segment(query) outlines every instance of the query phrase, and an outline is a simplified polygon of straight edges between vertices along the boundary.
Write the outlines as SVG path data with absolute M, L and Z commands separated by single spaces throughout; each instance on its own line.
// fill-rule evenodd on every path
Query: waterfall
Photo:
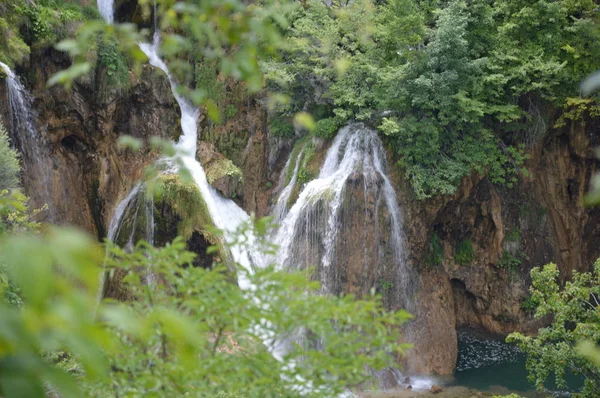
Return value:
M 97 0 L 97 3 L 99 11 L 104 19 L 107 23 L 112 24 L 114 21 L 114 0 Z
M 407 262 L 402 224 L 403 220 L 393 187 L 386 173 L 386 160 L 383 146 L 376 132 L 357 122 L 342 128 L 332 143 L 318 177 L 305 185 L 296 201 L 283 218 L 277 234 L 277 244 L 281 246 L 275 263 L 290 269 L 302 269 L 309 266 L 316 266 L 317 279 L 321 282 L 324 293 L 340 293 L 344 290 L 341 280 L 347 266 L 352 266 L 357 282 L 365 293 L 385 280 L 397 301 L 395 305 L 410 308 L 415 285 L 415 273 Z M 280 205 L 289 201 L 289 193 L 296 182 L 293 178 L 279 196 L 274 213 L 281 214 Z M 379 269 L 383 264 L 389 264 L 386 269 Z M 296 161 L 294 175 L 300 161 Z
M 132 249 L 139 240 L 143 239 L 150 244 L 154 244 L 154 202 L 152 197 L 147 197 L 145 187 L 142 183 L 137 183 L 127 196 L 117 206 L 113 217 L 110 222 L 107 237 L 111 241 L 117 243 L 121 246 L 128 249 Z
M 278 188 L 280 193 L 273 209 L 272 214 L 274 221 L 278 224 L 282 222 L 286 214 L 287 214 L 288 202 L 296 183 L 300 165 L 304 152 L 304 146 L 294 160 L 292 151 L 291 155 L 283 169 Z M 292 174 L 287 185 L 285 185 L 286 177 L 293 163 L 294 164 Z
M 208 183 L 205 172 L 200 163 L 196 160 L 197 138 L 197 122 L 199 114 L 199 110 L 177 92 L 176 85 L 170 75 L 167 67 L 158 55 L 159 41 L 159 33 L 155 32 L 153 44 L 142 43 L 140 47 L 148 57 L 152 65 L 163 70 L 169 79 L 173 93 L 181 109 L 181 118 L 182 134 L 176 146 L 180 162 L 187 168 L 198 187 L 207 205 L 208 210 L 216 227 L 221 229 L 232 235 L 244 223 L 250 220 L 249 215 L 231 200 L 224 198 Z M 140 188 L 136 186 L 124 201 L 118 206 L 110 223 L 108 239 L 115 239 L 118 234 L 118 225 L 122 224 L 122 219 L 127 209 L 134 203 L 133 199 Z M 253 265 L 260 266 L 264 262 L 260 253 L 251 253 L 241 248 L 235 247 L 231 249 L 234 260 L 248 269 Z
M 14 72 L 5 64 L 0 61 L 0 66 L 5 72 L 7 76 L 8 97 L 11 114 L 11 125 L 13 126 L 13 130 L 20 130 L 25 132 L 30 139 L 36 139 L 38 135 L 35 120 L 35 116 L 32 110 L 32 101 L 31 97 Z
M 33 109 L 33 99 L 16 74 L 5 64 L 0 61 L 0 67 L 7 74 L 6 82 L 8 90 L 8 100 L 10 119 L 10 135 L 13 146 L 17 147 L 21 153 L 22 178 L 24 184 L 30 180 L 40 181 L 35 190 L 28 192 L 34 206 L 41 207 L 50 200 L 50 193 L 52 186 L 51 170 L 49 166 L 51 162 L 45 150 L 43 137 L 38 133 L 36 125 L 36 115 Z M 46 214 L 47 218 L 51 218 L 52 212 Z

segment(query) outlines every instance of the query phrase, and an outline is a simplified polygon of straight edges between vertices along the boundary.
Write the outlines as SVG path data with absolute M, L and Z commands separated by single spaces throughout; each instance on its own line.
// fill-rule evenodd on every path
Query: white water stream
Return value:
M 196 183 L 207 205 L 208 210 L 216 227 L 223 230 L 230 235 L 234 234 L 239 227 L 250 220 L 249 215 L 230 199 L 224 198 L 208 183 L 204 169 L 196 158 L 197 144 L 197 122 L 199 114 L 199 110 L 177 92 L 176 86 L 169 73 L 167 67 L 158 55 L 160 40 L 159 34 L 155 31 L 153 44 L 140 44 L 141 50 L 148 56 L 150 64 L 164 71 L 170 81 L 173 93 L 181 109 L 181 120 L 182 134 L 176 146 L 181 162 L 187 169 Z M 237 246 L 231 248 L 232 254 L 236 262 L 249 269 L 253 266 L 262 266 L 264 261 L 260 253 L 250 252 Z M 250 246 L 252 245 L 252 237 L 250 236 Z
M 114 21 L 114 0 L 97 0 L 98 9 L 101 14 L 107 23 L 112 24 Z
M 10 135 L 13 146 L 19 149 L 21 153 L 21 162 L 23 179 L 36 180 L 36 189 L 29 192 L 32 204 L 37 207 L 41 207 L 45 204 L 53 205 L 49 203 L 52 181 L 51 175 L 52 171 L 49 167 L 52 163 L 48 156 L 42 135 L 38 134 L 36 123 L 36 115 L 33 109 L 33 99 L 16 74 L 5 64 L 0 61 L 0 67 L 6 74 L 6 82 L 8 90 L 8 107 L 10 118 Z M 54 212 L 51 210 L 44 213 L 46 220 L 53 221 Z
M 379 213 L 385 210 L 390 219 L 390 230 L 386 231 L 383 225 L 374 227 L 378 235 L 387 234 L 391 238 L 387 240 L 387 247 L 378 247 L 376 251 L 392 251 L 390 259 L 395 262 L 396 276 L 392 282 L 397 284 L 396 291 L 403 295 L 402 302 L 404 308 L 410 307 L 414 283 L 414 273 L 407 263 L 402 225 L 403 221 L 393 186 L 386 174 L 385 153 L 381 142 L 376 132 L 360 123 L 348 125 L 340 130 L 329 149 L 318 177 L 305 185 L 292 207 L 287 211 L 287 204 L 296 181 L 301 155 L 298 155 L 290 182 L 281 192 L 274 208 L 274 212 L 281 226 L 277 232 L 277 243 L 280 247 L 275 263 L 291 269 L 301 269 L 308 266 L 315 266 L 325 293 L 336 293 L 332 286 L 337 276 L 336 271 L 339 266 L 336 262 L 340 240 L 347 232 L 344 217 L 344 200 L 350 203 L 351 208 L 365 207 L 364 223 L 368 222 L 367 212 L 374 211 L 373 223 L 379 220 Z M 358 198 L 345 196 L 352 180 L 360 181 L 364 204 L 354 203 Z M 366 235 L 357 245 L 363 245 L 366 254 L 369 245 L 380 245 L 378 236 L 370 238 Z M 369 262 L 377 259 L 369 258 L 365 255 L 365 269 L 369 269 Z M 369 196 L 374 196 L 375 200 L 369 201 Z

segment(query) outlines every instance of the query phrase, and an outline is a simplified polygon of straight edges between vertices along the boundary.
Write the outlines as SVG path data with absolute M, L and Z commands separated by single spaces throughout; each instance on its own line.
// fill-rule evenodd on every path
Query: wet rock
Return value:
M 200 162 L 204 168 L 208 182 L 224 196 L 228 198 L 235 198 L 241 196 L 243 192 L 243 178 L 241 170 L 233 164 L 233 162 L 218 152 L 213 145 L 207 142 L 201 141 L 199 144 L 197 154 Z
M 442 388 L 438 385 L 435 385 L 435 384 L 431 386 L 430 390 L 433 394 L 437 394 L 441 392 L 442 392 Z

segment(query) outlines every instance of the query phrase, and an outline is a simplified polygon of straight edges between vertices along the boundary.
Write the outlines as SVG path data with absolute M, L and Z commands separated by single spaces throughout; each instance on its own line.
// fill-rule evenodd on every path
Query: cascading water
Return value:
M 250 220 L 250 216 L 231 200 L 222 197 L 208 182 L 204 171 L 200 163 L 196 160 L 197 138 L 197 120 L 200 112 L 188 101 L 177 93 L 176 86 L 171 77 L 167 67 L 158 55 L 159 41 L 159 33 L 155 32 L 153 44 L 142 43 L 140 47 L 148 57 L 151 65 L 163 70 L 169 79 L 173 93 L 181 109 L 181 118 L 182 134 L 179 141 L 176 145 L 179 159 L 189 172 L 196 183 L 206 203 L 210 215 L 216 227 L 221 229 L 232 235 L 244 223 Z M 252 253 L 242 248 L 232 247 L 231 254 L 236 262 L 249 269 L 252 265 L 261 266 L 263 262 L 262 256 L 258 253 Z M 123 205 L 121 212 L 118 207 L 111 221 L 111 226 L 122 224 L 122 217 L 128 213 L 127 209 L 135 202 L 129 197 L 136 197 L 135 188 L 128 196 L 119 206 Z M 109 238 L 117 239 L 117 231 L 109 227 Z M 110 236 L 112 231 L 114 236 Z
M 112 24 L 114 21 L 114 0 L 97 0 L 97 3 L 99 11 L 107 23 Z
M 359 123 L 349 125 L 341 129 L 328 152 L 318 178 L 308 183 L 301 192 L 297 200 L 282 219 L 277 235 L 277 244 L 281 247 L 275 263 L 287 268 L 299 269 L 315 265 L 318 280 L 322 283 L 324 293 L 339 293 L 345 290 L 340 281 L 349 277 L 347 267 L 351 265 L 354 276 L 360 280 L 360 286 L 365 293 L 385 279 L 387 289 L 393 289 L 393 295 L 399 301 L 393 304 L 410 310 L 414 286 L 414 272 L 407 262 L 404 246 L 403 221 L 392 184 L 386 174 L 385 155 L 382 144 L 376 132 Z M 274 210 L 274 214 L 282 214 L 286 211 L 279 208 L 287 204 L 296 179 L 292 178 L 289 185 L 281 192 Z M 296 174 L 299 161 L 297 160 L 294 172 Z M 351 285 L 352 290 L 360 287 Z
M 304 152 L 304 148 L 303 148 L 294 160 L 292 154 L 284 167 L 278 189 L 280 192 L 272 212 L 275 223 L 280 224 L 287 213 L 288 207 L 288 202 L 296 183 L 301 162 Z M 292 166 L 292 162 L 294 164 L 292 173 L 289 182 L 284 186 L 286 178 L 286 175 Z
M 10 118 L 10 135 L 14 146 L 18 148 L 22 155 L 23 182 L 26 186 L 31 185 L 29 179 L 38 181 L 36 188 L 28 193 L 35 207 L 40 207 L 47 203 L 50 197 L 49 193 L 51 189 L 52 180 L 50 176 L 50 170 L 46 165 L 51 162 L 46 161 L 48 156 L 44 149 L 44 142 L 36 127 L 36 116 L 32 105 L 33 101 L 29 93 L 14 72 L 5 64 L 0 61 L 0 67 L 7 74 L 6 82 L 8 90 L 8 98 Z M 45 216 L 49 221 L 53 221 L 51 218 L 52 212 L 48 212 Z
M 119 203 L 111 220 L 108 231 L 107 238 L 125 248 L 132 249 L 137 242 L 142 239 L 151 244 L 154 244 L 154 203 L 153 199 L 146 196 L 145 188 L 143 184 L 137 183 L 125 199 Z
M 244 223 L 250 220 L 249 215 L 231 200 L 224 198 L 208 183 L 205 172 L 200 163 L 196 160 L 197 142 L 197 121 L 199 114 L 199 110 L 177 92 L 176 86 L 171 77 L 167 67 L 158 55 L 159 41 L 159 33 L 155 32 L 153 44 L 140 44 L 140 48 L 148 56 L 150 64 L 164 71 L 170 81 L 173 93 L 181 109 L 181 124 L 183 133 L 176 147 L 180 153 L 179 158 L 190 173 L 197 185 L 206 203 L 211 217 L 216 227 L 221 229 L 228 233 L 233 234 Z M 259 266 L 263 264 L 262 256 L 258 253 L 253 253 L 237 247 L 232 247 L 232 253 L 234 260 L 249 269 L 253 265 Z

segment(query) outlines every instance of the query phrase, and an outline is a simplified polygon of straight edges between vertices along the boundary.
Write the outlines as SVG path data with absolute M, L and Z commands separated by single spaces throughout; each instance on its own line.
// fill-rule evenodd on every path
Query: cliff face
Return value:
M 115 206 L 142 175 L 143 168 L 155 159 L 156 155 L 147 148 L 135 153 L 118 150 L 117 141 L 121 135 L 129 135 L 146 140 L 152 136 L 173 139 L 180 134 L 178 105 L 172 96 L 167 78 L 157 74 L 153 68 L 145 67 L 140 77 L 130 76 L 129 89 L 120 92 L 109 88 L 105 80 L 105 71 L 98 69 L 87 77 L 80 79 L 68 93 L 61 87 L 46 88 L 46 83 L 50 76 L 68 66 L 68 59 L 61 53 L 49 49 L 42 52 L 32 53 L 29 64 L 17 73 L 32 96 L 39 137 L 32 144 L 24 139 L 24 132 L 15 132 L 11 138 L 22 155 L 24 191 L 31 199 L 32 206 L 38 208 L 47 203 L 49 209 L 41 213 L 42 220 L 55 223 L 75 225 L 99 237 L 105 236 L 109 221 Z M 0 109 L 9 131 L 12 131 L 8 106 Z M 0 99 L 8 105 L 6 84 L 0 84 Z M 26 145 L 37 146 L 36 151 L 28 150 Z
M 589 121 L 586 125 L 576 122 L 562 129 L 552 130 L 531 152 L 527 165 L 529 174 L 511 189 L 497 187 L 478 177 L 466 178 L 455 196 L 420 202 L 410 197 L 410 190 L 403 184 L 398 188 L 407 219 L 406 225 L 412 263 L 419 267 L 420 280 L 417 328 L 419 336 L 410 364 L 411 370 L 447 374 L 453 371 L 456 358 L 456 327 L 469 326 L 504 335 L 513 331 L 533 332 L 540 326 L 527 311 L 528 288 L 530 284 L 529 273 L 532 268 L 553 261 L 560 266 L 562 277 L 568 277 L 573 270 L 586 271 L 600 254 L 600 210 L 583 206 L 583 198 L 589 188 L 589 182 L 598 164 L 593 154 L 598 138 L 598 121 Z

